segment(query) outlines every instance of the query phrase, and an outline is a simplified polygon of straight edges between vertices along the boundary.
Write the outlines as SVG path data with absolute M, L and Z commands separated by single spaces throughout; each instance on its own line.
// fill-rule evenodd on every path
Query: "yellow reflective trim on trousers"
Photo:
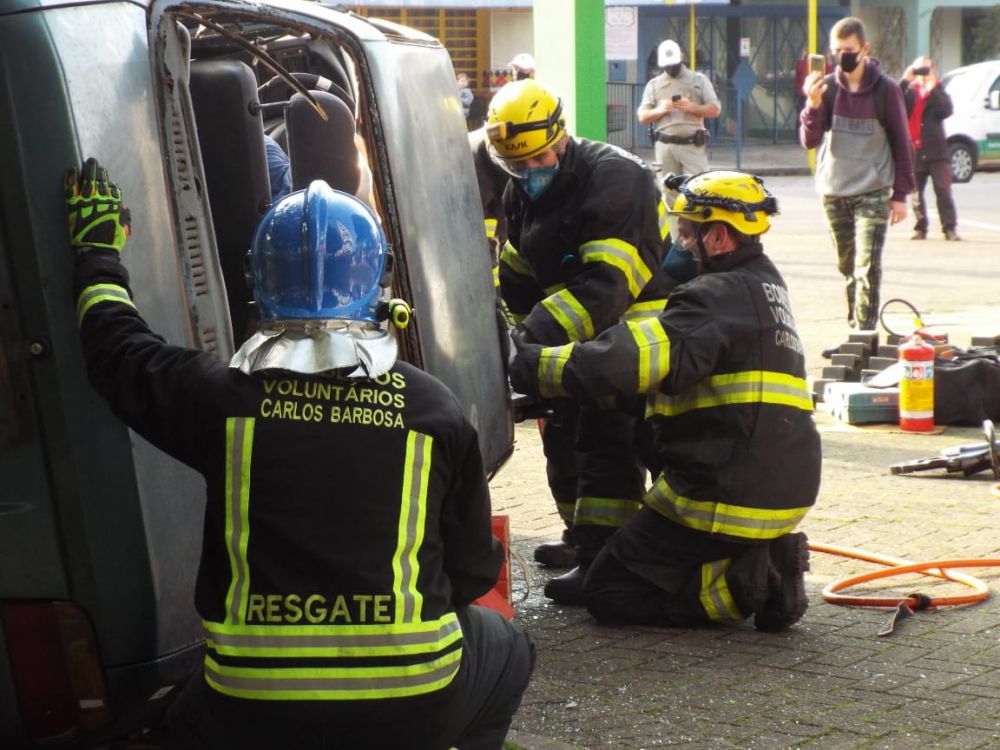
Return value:
M 494 286 L 498 288 L 500 284 L 500 280 L 499 265 L 495 265 L 492 269 L 492 274 Z
M 351 700 L 402 697 L 433 692 L 449 684 L 458 672 L 463 650 L 458 649 L 431 661 L 412 665 L 380 667 L 251 668 L 220 665 L 208 655 L 204 660 L 205 678 L 214 689 L 231 696 L 261 700 Z
M 640 320 L 657 316 L 666 308 L 668 299 L 664 298 L 634 303 L 629 307 L 621 317 L 621 321 Z
M 740 621 L 744 618 L 737 607 L 726 582 L 725 575 L 731 564 L 731 557 L 725 559 L 704 563 L 701 568 L 701 581 L 700 601 L 707 615 L 711 620 L 724 622 Z
M 624 324 L 630 332 L 637 347 L 637 393 L 655 392 L 669 372 L 670 341 L 658 318 L 654 317 L 639 321 L 626 321 Z
M 590 315 L 584 307 L 568 289 L 564 289 L 547 297 L 541 301 L 542 306 L 549 312 L 566 333 L 570 341 L 589 340 L 595 336 L 595 330 Z
M 667 211 L 667 207 L 665 201 L 661 198 L 658 203 L 657 209 L 658 215 L 658 226 L 661 240 L 666 240 L 666 239 L 670 232 L 669 223 L 669 215 Z
M 548 398 L 568 395 L 562 384 L 562 377 L 565 365 L 572 353 L 575 343 L 571 343 L 563 346 L 543 348 L 540 353 L 537 374 L 540 396 Z
M 660 394 L 651 395 L 647 401 L 646 415 L 673 416 L 697 409 L 710 408 L 734 404 L 763 403 L 787 406 L 813 412 L 812 397 L 805 380 L 785 373 L 766 371 L 747 371 L 742 372 L 711 376 L 699 382 L 683 393 L 674 395 Z
M 461 626 L 455 613 L 450 612 L 435 621 L 423 623 L 352 625 L 253 625 L 233 626 L 203 621 L 208 647 L 217 653 L 228 656 L 281 658 L 290 657 L 324 657 L 328 658 L 434 654 L 442 651 L 463 637 Z
M 484 227 L 486 236 L 489 240 L 495 237 L 495 236 L 498 223 L 497 219 L 485 218 L 484 221 Z
M 764 509 L 711 501 L 694 500 L 675 493 L 661 473 L 645 496 L 645 504 L 667 518 L 687 527 L 710 533 L 718 533 L 740 538 L 756 540 L 770 540 L 790 532 L 800 523 L 808 511 L 808 507 L 776 509 Z
M 626 499 L 583 496 L 577 499 L 574 518 L 574 525 L 585 525 L 614 527 L 619 528 L 642 508 L 642 502 Z
M 135 305 L 125 288 L 119 285 L 103 283 L 89 286 L 84 288 L 78 297 L 76 309 L 78 325 L 81 325 L 86 312 L 94 305 L 101 302 L 110 301 L 122 303 L 135 309 Z
M 642 290 L 652 277 L 652 273 L 641 257 L 635 246 L 622 240 L 614 238 L 610 238 L 583 243 L 579 250 L 581 259 L 583 263 L 603 262 L 613 266 L 622 272 L 626 279 L 630 293 L 633 298 L 638 297 Z
M 566 284 L 562 282 L 557 283 L 544 289 L 543 292 L 546 296 L 550 296 L 566 288 Z
M 534 278 L 534 274 L 530 266 L 527 262 L 518 252 L 508 239 L 500 255 L 499 261 L 505 264 L 514 272 L 521 275 Z
M 423 539 L 423 527 L 426 520 L 426 498 L 428 486 L 433 438 L 411 430 L 408 435 L 404 468 L 396 549 L 392 561 L 394 577 L 393 584 L 396 623 L 420 622 L 423 598 L 417 586 L 419 571 L 418 553 Z
M 249 492 L 251 459 L 255 422 L 255 418 L 228 418 L 226 424 L 225 502 L 225 537 L 231 572 L 231 580 L 226 599 L 226 622 L 243 624 L 245 620 L 250 585 L 247 552 L 250 531 L 249 526 Z
M 564 522 L 572 524 L 574 518 L 576 507 L 576 503 L 560 502 L 556 501 L 557 511 Z

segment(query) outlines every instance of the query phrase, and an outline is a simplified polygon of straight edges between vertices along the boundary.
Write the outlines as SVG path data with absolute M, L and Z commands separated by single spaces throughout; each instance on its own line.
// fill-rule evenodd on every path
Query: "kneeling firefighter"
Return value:
M 757 177 L 738 172 L 710 171 L 680 182 L 674 212 L 678 217 L 678 241 L 699 260 L 701 274 L 673 290 L 667 308 L 655 318 L 616 325 L 590 341 L 549 348 L 520 341 L 511 369 L 511 383 L 524 393 L 547 392 L 582 398 L 646 396 L 645 415 L 653 426 L 658 456 L 664 468 L 645 497 L 644 507 L 609 540 L 586 576 L 583 601 L 593 616 L 604 622 L 688 626 L 717 621 L 738 621 L 753 615 L 756 629 L 777 632 L 799 621 L 808 606 L 803 577 L 809 565 L 806 535 L 792 532 L 815 502 L 819 486 L 821 453 L 802 352 L 783 278 L 765 253 L 760 240 L 778 206 Z
M 511 177 L 502 196 L 508 236 L 499 258 L 500 293 L 523 339 L 550 346 L 588 340 L 621 320 L 655 316 L 663 307 L 672 284 L 661 268 L 667 229 L 666 210 L 650 168 L 623 149 L 568 135 L 561 101 L 552 91 L 530 78 L 505 85 L 490 102 L 486 131 L 491 156 Z M 567 529 L 562 542 L 546 543 L 535 550 L 535 559 L 545 565 L 579 567 L 546 583 L 545 596 L 565 604 L 578 604 L 585 572 L 609 536 L 640 507 L 645 478 L 634 417 L 618 410 L 601 408 L 593 402 L 562 398 L 552 401 L 553 416 L 545 421 L 542 435 L 549 485 Z
M 250 263 L 263 326 L 227 364 L 208 352 L 169 345 L 151 331 L 137 311 L 121 256 L 131 219 L 107 173 L 93 159 L 67 175 L 67 209 L 76 262 L 75 288 L 82 344 L 91 382 L 123 421 L 162 450 L 204 474 L 207 500 L 195 605 L 204 623 L 207 648 L 202 672 L 190 679 L 168 714 L 169 747 L 181 748 L 428 748 L 499 748 L 530 676 L 535 650 L 526 635 L 493 611 L 468 605 L 495 583 L 503 553 L 491 533 L 489 496 L 476 435 L 454 395 L 437 379 L 398 359 L 395 338 L 379 323 L 392 313 L 380 300 L 388 250 L 378 218 L 361 202 L 318 181 L 279 200 L 263 218 L 253 240 Z M 396 323 L 406 317 L 397 305 Z

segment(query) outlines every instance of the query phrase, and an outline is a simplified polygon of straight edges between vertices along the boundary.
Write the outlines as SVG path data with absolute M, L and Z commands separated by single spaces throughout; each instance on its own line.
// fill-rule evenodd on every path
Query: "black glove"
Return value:
M 682 174 L 678 175 L 673 173 L 669 173 L 662 178 L 662 183 L 665 189 L 672 192 L 689 180 L 692 175 Z
M 123 205 L 121 192 L 117 186 L 109 181 L 107 172 L 94 158 L 88 158 L 79 174 L 76 168 L 69 168 L 65 180 L 65 191 L 67 218 L 71 246 L 79 250 L 86 248 L 104 248 L 120 253 L 130 233 L 130 210 Z
M 527 395 L 535 395 L 539 394 L 538 373 L 538 362 L 543 346 L 529 342 L 526 334 L 521 328 L 515 328 L 510 330 L 510 338 L 514 345 L 511 359 L 509 363 L 509 375 L 511 386 L 515 392 Z

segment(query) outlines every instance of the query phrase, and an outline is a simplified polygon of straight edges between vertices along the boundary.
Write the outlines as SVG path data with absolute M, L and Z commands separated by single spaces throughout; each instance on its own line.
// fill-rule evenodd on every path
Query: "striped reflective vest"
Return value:
M 525 380 L 535 379 L 539 394 L 550 397 L 600 398 L 611 394 L 626 398 L 638 393 L 646 395 L 646 416 L 653 424 L 658 456 L 665 468 L 645 497 L 645 504 L 678 524 L 745 542 L 769 540 L 793 530 L 814 503 L 818 491 L 821 462 L 820 440 L 812 419 L 812 401 L 805 377 L 804 359 L 784 281 L 759 244 L 749 244 L 713 262 L 713 271 L 677 288 L 659 317 L 621 323 L 589 343 L 575 342 L 556 347 L 528 348 L 511 373 L 514 388 L 526 387 Z
M 659 301 L 658 312 L 672 284 L 661 268 L 665 239 L 668 233 L 666 208 L 649 168 L 630 154 L 607 144 L 580 139 L 570 139 L 554 183 L 537 199 L 531 202 L 513 180 L 504 193 L 508 238 L 499 255 L 501 294 L 516 323 L 520 323 L 534 341 L 549 344 L 588 340 L 642 306 Z
M 462 659 L 462 630 L 454 611 L 487 591 L 495 581 L 503 554 L 491 533 L 489 496 L 476 435 L 455 397 L 435 378 L 401 361 L 385 374 L 373 379 L 274 371 L 247 377 L 206 352 L 167 345 L 150 331 L 133 305 L 124 268 L 106 252 L 82 254 L 77 265 L 77 297 L 82 341 L 92 383 L 125 422 L 157 446 L 201 472 L 206 479 L 207 501 L 196 601 L 206 634 L 205 678 L 214 689 L 234 697 L 258 700 L 373 700 L 417 695 L 440 690 L 454 678 Z

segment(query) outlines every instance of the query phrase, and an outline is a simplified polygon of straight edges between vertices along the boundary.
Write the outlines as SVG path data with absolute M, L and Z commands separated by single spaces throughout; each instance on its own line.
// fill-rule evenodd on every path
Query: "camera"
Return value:
M 671 102 L 676 102 L 682 99 L 682 95 L 676 94 L 671 97 Z
M 930 72 L 930 67 L 926 66 L 921 67 L 913 68 L 913 74 L 917 76 L 927 76 Z

